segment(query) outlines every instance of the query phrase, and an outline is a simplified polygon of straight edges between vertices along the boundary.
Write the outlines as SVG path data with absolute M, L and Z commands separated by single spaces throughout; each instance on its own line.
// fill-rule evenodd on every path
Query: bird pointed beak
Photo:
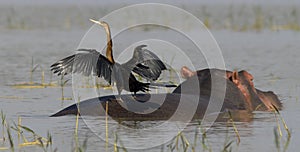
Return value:
M 96 24 L 100 24 L 100 25 L 102 24 L 98 21 L 91 19 L 89 19 L 90 21 L 96 23 Z

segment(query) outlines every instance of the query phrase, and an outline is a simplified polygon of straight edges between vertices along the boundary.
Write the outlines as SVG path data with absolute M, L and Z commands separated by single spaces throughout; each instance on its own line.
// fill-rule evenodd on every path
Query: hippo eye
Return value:
M 232 78 L 232 76 L 228 78 L 230 79 L 228 80 L 233 81 Z

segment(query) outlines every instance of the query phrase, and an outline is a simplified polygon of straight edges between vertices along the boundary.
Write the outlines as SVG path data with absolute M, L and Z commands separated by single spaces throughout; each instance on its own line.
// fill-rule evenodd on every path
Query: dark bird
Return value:
M 51 65 L 51 71 L 59 75 L 65 75 L 69 73 L 80 73 L 86 76 L 92 75 L 104 78 L 109 84 L 116 83 L 117 90 L 120 96 L 122 90 L 124 90 L 135 93 L 139 91 L 145 92 L 149 90 L 149 85 L 155 86 L 172 87 L 177 87 L 174 85 L 168 85 L 152 83 L 147 83 L 139 82 L 135 77 L 132 72 L 133 72 L 150 81 L 154 81 L 158 79 L 162 71 L 167 69 L 163 62 L 153 53 L 149 50 L 145 49 L 146 45 L 142 45 L 138 46 L 134 49 L 133 57 L 127 62 L 123 64 L 120 64 L 114 61 L 112 50 L 112 45 L 113 47 L 110 31 L 109 25 L 105 21 L 100 21 L 90 20 L 100 25 L 105 28 L 107 39 L 106 57 L 102 55 L 94 49 L 79 49 L 77 50 L 79 53 L 69 56 Z

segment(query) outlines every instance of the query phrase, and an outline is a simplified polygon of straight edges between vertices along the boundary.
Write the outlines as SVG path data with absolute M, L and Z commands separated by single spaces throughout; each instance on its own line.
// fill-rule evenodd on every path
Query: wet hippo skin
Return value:
M 205 112 L 210 99 L 206 97 L 202 97 L 191 95 L 184 95 L 173 93 L 171 94 L 137 94 L 135 100 L 130 94 L 126 95 L 121 95 L 122 101 L 117 100 L 115 96 L 107 96 L 90 99 L 83 101 L 78 104 L 74 104 L 52 115 L 51 117 L 55 117 L 67 115 L 74 115 L 78 114 L 77 106 L 79 107 L 80 115 L 102 116 L 106 116 L 106 100 L 108 104 L 108 115 L 114 119 L 127 120 L 161 120 L 170 119 L 176 113 L 176 118 L 173 119 L 176 121 L 185 120 L 190 118 L 195 119 L 202 119 Z M 222 105 L 221 111 L 223 112 L 227 109 L 232 109 L 232 105 L 228 102 L 227 102 Z M 217 113 L 221 112 L 217 110 L 210 113 Z M 180 107 L 178 109 L 180 102 L 182 102 Z
M 228 81 L 227 80 L 226 93 L 226 98 L 232 100 L 235 98 L 241 99 L 237 92 L 243 93 L 244 100 L 247 104 L 249 110 L 251 111 L 255 110 L 270 111 L 274 110 L 275 106 L 278 110 L 282 109 L 282 104 L 277 96 L 274 92 L 270 91 L 262 91 L 254 87 L 253 76 L 248 72 L 243 70 L 239 72 L 235 72 L 223 70 L 215 69 L 208 69 L 193 71 L 188 68 L 184 66 L 181 70 L 182 77 L 188 79 L 180 85 L 192 86 L 189 88 L 193 88 L 196 76 L 199 81 L 199 85 L 200 83 L 207 83 L 201 86 L 202 91 L 210 88 L 210 81 L 204 80 L 211 75 L 217 75 L 221 77 L 225 77 Z M 187 88 L 186 93 L 195 94 L 199 93 Z M 173 91 L 175 92 L 180 92 L 180 86 Z M 200 91 L 200 94 L 207 94 L 211 92 Z M 242 100 L 238 100 L 237 103 Z

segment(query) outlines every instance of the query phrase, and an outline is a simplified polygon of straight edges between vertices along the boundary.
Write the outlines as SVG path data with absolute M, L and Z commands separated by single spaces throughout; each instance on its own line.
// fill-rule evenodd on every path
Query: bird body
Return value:
M 118 89 L 118 94 L 121 94 L 121 91 L 124 90 L 131 92 L 133 92 L 135 95 L 136 93 L 136 92 L 140 91 L 144 92 L 149 91 L 149 83 L 147 83 L 139 82 L 131 72 L 124 66 L 118 63 L 115 63 L 113 67 L 112 77 L 116 83 L 117 91 Z
M 78 49 L 79 53 L 69 56 L 51 65 L 51 71 L 58 75 L 66 75 L 70 73 L 76 73 L 81 74 L 85 76 L 91 76 L 91 75 L 104 78 L 109 84 L 113 84 L 115 81 L 117 88 L 119 95 L 123 89 L 124 90 L 135 93 L 139 91 L 143 91 L 144 92 L 149 90 L 149 83 L 138 82 L 134 76 L 126 65 L 117 63 L 118 62 L 111 63 L 107 58 L 102 55 L 97 51 L 93 49 Z

